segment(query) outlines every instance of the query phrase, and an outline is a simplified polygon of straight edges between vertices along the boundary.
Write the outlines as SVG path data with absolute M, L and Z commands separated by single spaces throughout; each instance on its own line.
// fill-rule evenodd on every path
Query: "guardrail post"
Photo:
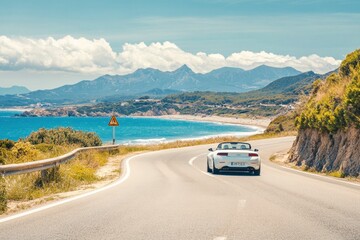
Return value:
M 6 187 L 6 183 L 4 177 L 5 176 L 0 176 L 0 214 L 5 212 L 7 208 L 7 204 Z
M 60 166 L 56 165 L 54 167 L 49 169 L 41 170 L 41 174 L 40 178 L 37 182 L 36 184 L 40 187 L 41 187 L 46 183 L 50 183 L 48 182 L 55 181 L 59 176 L 59 167 Z
M 46 170 L 42 170 L 41 173 L 41 180 L 43 183 L 47 182 L 48 172 L 47 168 Z

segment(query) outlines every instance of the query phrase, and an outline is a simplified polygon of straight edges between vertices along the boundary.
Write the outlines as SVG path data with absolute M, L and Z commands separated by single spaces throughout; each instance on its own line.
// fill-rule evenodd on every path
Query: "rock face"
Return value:
M 304 164 L 308 167 L 317 170 L 315 171 L 325 172 L 340 171 L 346 175 L 358 177 L 360 173 L 360 129 L 354 127 L 350 127 L 339 131 L 334 134 L 324 133 L 314 129 L 301 129 L 290 152 L 289 159 L 290 162 L 296 162 L 299 166 Z

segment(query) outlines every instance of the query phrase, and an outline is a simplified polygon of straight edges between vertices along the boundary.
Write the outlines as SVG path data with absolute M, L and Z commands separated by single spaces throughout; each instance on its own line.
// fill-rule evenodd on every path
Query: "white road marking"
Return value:
M 214 175 L 204 171 L 193 165 L 193 162 L 199 157 L 203 155 L 207 155 L 205 154 L 201 154 L 199 155 L 198 155 L 190 159 L 189 162 L 188 162 L 190 166 L 194 167 L 195 169 L 208 176 L 215 178 L 215 176 Z
M 246 200 L 244 199 L 242 199 L 238 201 L 237 209 L 238 211 L 243 208 L 244 208 L 246 204 Z
M 0 223 L 6 222 L 12 220 L 27 216 L 38 212 L 64 204 L 70 202 L 89 196 L 93 195 L 97 193 L 101 192 L 119 185 L 125 182 L 130 176 L 130 167 L 129 162 L 133 159 L 137 157 L 139 157 L 149 153 L 144 153 L 134 156 L 130 157 L 125 160 L 124 166 L 125 174 L 118 180 L 104 187 L 73 197 L 59 201 L 40 207 L 33 209 L 17 214 L 16 214 L 6 217 L 0 219 Z
M 199 157 L 203 155 L 207 155 L 205 154 L 202 154 L 198 155 L 190 159 L 189 162 L 188 162 L 190 166 L 191 166 L 197 170 L 201 173 L 210 177 L 217 179 L 217 180 L 222 182 L 228 185 L 232 185 L 236 186 L 235 185 L 222 179 L 211 173 L 209 173 L 198 168 L 199 167 L 194 166 L 193 162 Z
M 190 159 L 188 163 L 192 166 L 193 166 L 193 161 L 200 156 L 203 155 L 202 153 L 201 155 L 199 155 Z
M 218 236 L 220 237 L 216 237 L 212 240 L 225 240 L 228 238 L 225 236 Z

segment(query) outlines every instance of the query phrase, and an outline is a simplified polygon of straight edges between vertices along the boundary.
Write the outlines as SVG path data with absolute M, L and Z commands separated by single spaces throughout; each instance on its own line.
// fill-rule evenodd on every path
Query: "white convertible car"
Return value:
M 207 156 L 207 171 L 216 174 L 221 170 L 240 171 L 245 171 L 252 172 L 256 175 L 260 175 L 261 167 L 261 160 L 257 149 L 252 150 L 250 143 L 238 142 L 224 142 L 219 144 L 214 151 L 211 147 L 209 150 L 210 152 Z

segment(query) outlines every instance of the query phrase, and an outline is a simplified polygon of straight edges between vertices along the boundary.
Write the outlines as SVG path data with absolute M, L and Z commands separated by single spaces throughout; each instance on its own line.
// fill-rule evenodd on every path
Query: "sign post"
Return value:
M 115 145 L 115 127 L 119 126 L 119 124 L 117 120 L 115 115 L 114 114 L 111 118 L 109 124 L 108 122 L 108 126 L 111 126 L 113 128 L 112 133 L 113 141 L 113 145 Z

